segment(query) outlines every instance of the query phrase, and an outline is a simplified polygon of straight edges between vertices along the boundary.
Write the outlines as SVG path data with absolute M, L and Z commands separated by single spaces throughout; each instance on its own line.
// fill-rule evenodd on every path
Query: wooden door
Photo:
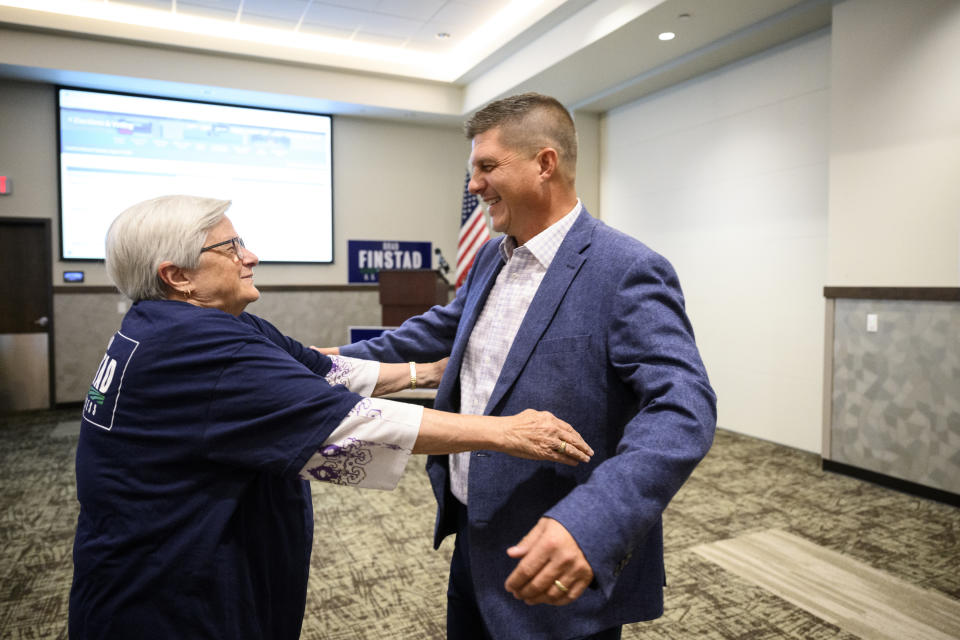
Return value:
M 52 277 L 50 220 L 46 219 L 0 217 L 0 320 L 0 413 L 32 409 L 43 409 L 51 407 L 55 397 L 53 392 L 52 313 Z

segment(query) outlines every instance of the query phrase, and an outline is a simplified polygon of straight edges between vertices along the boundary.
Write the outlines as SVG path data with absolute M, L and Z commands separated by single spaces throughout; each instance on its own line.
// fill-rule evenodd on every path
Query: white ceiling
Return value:
M 573 109 L 603 111 L 825 26 L 830 22 L 831 0 L 0 0 L 0 28 L 13 35 L 42 33 L 121 43 L 134 43 L 164 50 L 199 51 L 349 74 L 359 82 L 388 78 L 418 90 L 456 89 L 460 104 L 439 108 L 397 103 L 397 113 L 392 113 L 390 100 L 383 100 L 369 115 L 388 116 L 423 114 L 450 121 L 496 97 L 523 90 L 536 90 L 556 96 Z M 171 94 L 171 87 L 133 89 L 122 75 L 116 88 L 103 73 L 84 76 L 83 69 L 51 69 L 26 54 L 20 55 L 13 37 L 5 48 L 0 34 L 0 72 L 1 76 L 121 90 Z M 316 108 L 333 113 L 365 111 L 355 101 L 332 95 Z M 676 39 L 661 43 L 656 34 L 667 30 L 676 32 Z M 214 77 L 209 84 L 226 96 Z M 212 92 L 197 85 L 196 89 L 206 96 Z M 235 99 L 252 104 L 250 96 Z
M 252 56 L 448 82 L 454 81 L 516 39 L 531 37 L 589 4 L 590 0 L 12 0 L 0 2 L 0 21 L 31 27 L 170 46 L 183 46 Z

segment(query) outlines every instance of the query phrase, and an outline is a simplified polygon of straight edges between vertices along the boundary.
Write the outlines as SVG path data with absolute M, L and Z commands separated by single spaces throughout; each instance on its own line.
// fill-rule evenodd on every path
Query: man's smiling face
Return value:
M 529 207 L 538 200 L 539 168 L 536 156 L 506 146 L 502 143 L 501 129 L 497 127 L 478 134 L 473 139 L 470 160 L 472 171 L 469 190 L 480 197 L 487 205 L 494 229 L 516 238 L 520 245 L 529 239 L 526 229 L 532 221 L 527 213 Z

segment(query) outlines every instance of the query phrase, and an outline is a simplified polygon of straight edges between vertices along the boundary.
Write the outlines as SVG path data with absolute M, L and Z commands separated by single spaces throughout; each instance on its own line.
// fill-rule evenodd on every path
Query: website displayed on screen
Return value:
M 62 258 L 67 259 L 104 259 L 104 237 L 111 221 L 128 206 L 160 195 L 187 194 L 232 200 L 228 214 L 238 232 L 263 261 L 294 262 L 331 262 L 333 258 L 332 211 L 331 116 L 68 89 L 59 89 L 60 188 Z

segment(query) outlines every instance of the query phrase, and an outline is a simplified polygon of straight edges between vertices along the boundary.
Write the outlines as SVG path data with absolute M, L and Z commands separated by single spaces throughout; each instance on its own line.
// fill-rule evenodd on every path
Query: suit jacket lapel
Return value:
M 548 327 L 570 285 L 586 259 L 585 253 L 590 244 L 593 230 L 597 222 L 584 208 L 562 242 L 531 303 L 510 349 L 496 385 L 485 409 L 485 413 L 491 413 L 523 370 L 539 340 Z

